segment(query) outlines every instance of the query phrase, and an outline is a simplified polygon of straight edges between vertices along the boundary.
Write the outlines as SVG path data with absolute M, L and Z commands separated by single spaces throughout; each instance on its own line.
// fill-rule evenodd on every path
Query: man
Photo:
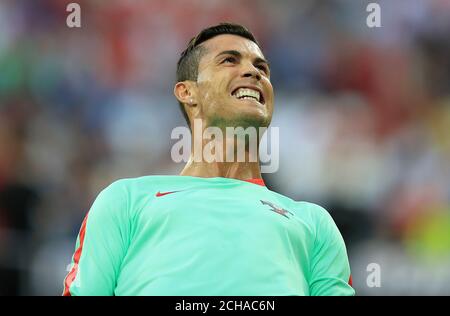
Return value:
M 245 161 L 210 161 L 194 159 L 193 154 L 180 176 L 151 176 L 116 181 L 100 193 L 83 223 L 78 238 L 71 270 L 65 280 L 64 295 L 355 295 L 350 280 L 350 270 L 344 242 L 330 215 L 320 206 L 305 202 L 297 202 L 269 190 L 262 180 L 258 161 L 251 161 L 249 139 L 245 147 Z M 193 132 L 193 140 L 205 143 L 192 124 L 199 121 L 204 128 L 213 127 L 223 131 L 228 127 L 267 127 L 271 120 L 274 100 L 269 67 L 254 36 L 242 26 L 233 24 L 221 24 L 206 29 L 192 39 L 178 62 L 177 77 L 174 93 Z M 226 147 L 225 142 L 217 140 L 215 150 L 236 151 L 236 146 Z

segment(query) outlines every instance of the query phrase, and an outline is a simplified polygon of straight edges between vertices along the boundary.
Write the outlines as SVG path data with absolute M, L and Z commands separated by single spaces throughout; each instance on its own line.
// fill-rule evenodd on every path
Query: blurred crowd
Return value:
M 276 173 L 263 175 L 269 188 L 294 199 L 314 202 L 328 208 L 346 240 L 356 291 L 361 295 L 426 294 L 450 294 L 450 118 L 450 0 L 349 1 L 193 0 L 110 1 L 0 0 L 0 295 L 58 295 L 62 293 L 63 280 L 75 246 L 75 239 L 83 218 L 98 193 L 115 179 L 147 175 L 179 173 L 184 165 L 171 162 L 170 150 L 175 141 L 170 139 L 170 130 L 185 123 L 172 92 L 178 57 L 191 37 L 204 27 L 224 21 L 242 23 L 254 32 L 270 62 L 276 102 L 272 125 L 280 128 L 280 168 Z M 81 28 L 66 27 L 66 5 L 76 1 L 81 7 Z M 377 2 L 381 8 L 381 28 L 369 28 L 366 23 L 368 2 Z M 367 266 L 372 263 L 381 266 L 381 288 L 369 287 Z

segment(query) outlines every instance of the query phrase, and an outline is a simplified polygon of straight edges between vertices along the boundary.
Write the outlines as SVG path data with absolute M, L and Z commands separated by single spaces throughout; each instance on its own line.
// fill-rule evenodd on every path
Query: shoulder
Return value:
M 316 236 L 330 233 L 334 234 L 337 229 L 337 227 L 332 217 L 326 208 L 322 206 L 315 203 L 304 201 L 294 201 L 296 208 L 297 213 L 302 213 L 304 217 L 308 219 L 310 226 L 315 233 Z
M 304 201 L 297 201 L 290 198 L 277 192 L 271 191 L 273 195 L 277 198 L 279 202 L 288 207 L 290 211 L 292 211 L 298 216 L 310 222 L 333 221 L 331 216 L 327 210 L 323 207 L 318 204 L 312 202 Z
M 167 185 L 172 184 L 177 182 L 176 176 L 152 175 L 145 176 L 130 178 L 125 178 L 119 179 L 113 182 L 109 185 L 103 189 L 101 193 L 112 194 L 110 195 L 127 193 L 139 191 L 143 189 L 144 190 L 148 191 L 152 189 Z
M 280 202 L 285 207 L 290 211 L 294 213 L 296 217 L 300 219 L 307 224 L 315 236 L 320 231 L 334 231 L 338 229 L 332 217 L 326 208 L 318 204 L 312 202 L 304 201 L 297 201 L 285 196 L 278 193 L 274 192 Z
M 321 206 L 315 203 L 303 201 L 294 201 L 296 208 L 297 209 L 302 212 L 306 212 L 311 218 L 311 220 L 315 221 L 317 223 L 326 222 L 330 222 L 334 223 L 334 222 L 328 210 Z
M 126 209 L 136 205 L 136 202 L 146 198 L 158 190 L 162 187 L 166 187 L 170 183 L 174 182 L 173 176 L 141 176 L 143 177 L 127 178 L 118 179 L 102 189 L 95 199 L 93 206 L 98 208 L 119 209 Z
M 330 214 L 327 209 L 317 204 L 308 202 L 296 202 L 299 207 L 305 211 L 309 213 L 310 218 L 311 222 L 311 226 L 314 232 L 315 236 L 315 244 L 319 246 L 320 249 L 323 246 L 336 248 L 337 249 L 341 249 L 345 251 L 345 243 L 343 239 L 342 235 L 339 229 L 334 220 Z
M 178 190 L 185 187 L 189 180 L 188 177 L 184 177 L 172 175 L 149 175 L 139 177 L 118 179 L 106 187 L 99 193 L 98 198 L 110 200 L 120 203 L 125 201 L 133 206 L 136 206 L 134 202 L 143 200 L 147 201 L 149 198 L 154 197 L 157 192 L 172 191 Z
M 150 202 L 159 188 L 167 186 L 163 184 L 175 181 L 172 176 L 144 176 L 133 178 L 124 178 L 114 181 L 102 189 L 97 195 L 89 211 L 88 221 L 88 225 L 94 225 L 107 222 L 121 224 L 125 223 L 134 216 L 135 212 Z

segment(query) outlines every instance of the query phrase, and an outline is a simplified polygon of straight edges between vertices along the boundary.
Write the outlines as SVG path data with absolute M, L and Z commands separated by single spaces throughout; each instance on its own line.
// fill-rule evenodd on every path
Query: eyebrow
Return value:
M 242 58 L 242 54 L 238 51 L 234 50 L 227 50 L 220 52 L 217 56 L 216 54 L 216 58 L 223 55 L 232 55 L 238 58 Z M 254 60 L 254 63 L 265 63 L 270 69 L 270 63 L 265 59 L 260 57 L 256 57 Z

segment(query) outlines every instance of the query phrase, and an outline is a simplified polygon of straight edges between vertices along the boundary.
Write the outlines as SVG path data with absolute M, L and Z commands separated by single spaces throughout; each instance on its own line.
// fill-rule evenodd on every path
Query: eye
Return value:
M 226 57 L 222 62 L 223 63 L 234 63 L 236 62 L 236 58 L 232 56 L 228 56 L 230 57 Z
M 265 73 L 267 74 L 268 72 L 268 70 L 266 66 L 262 64 L 258 64 L 260 65 L 256 65 L 256 69 L 257 68 L 261 70 Z

